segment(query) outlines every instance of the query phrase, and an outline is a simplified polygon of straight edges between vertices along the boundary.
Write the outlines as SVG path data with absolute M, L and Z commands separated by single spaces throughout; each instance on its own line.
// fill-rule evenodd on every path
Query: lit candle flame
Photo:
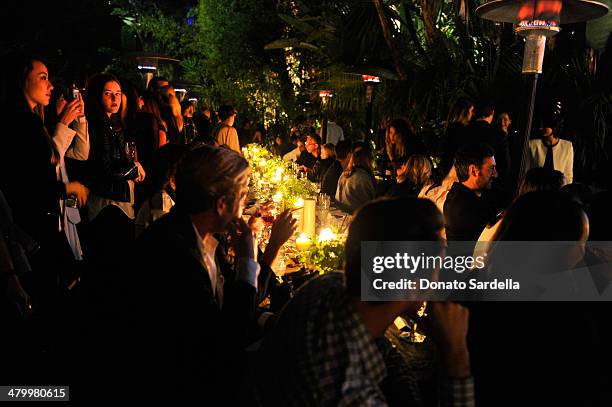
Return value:
M 333 240 L 337 238 L 337 235 L 329 228 L 325 228 L 320 232 L 319 239 L 317 239 L 321 242 L 324 242 Z

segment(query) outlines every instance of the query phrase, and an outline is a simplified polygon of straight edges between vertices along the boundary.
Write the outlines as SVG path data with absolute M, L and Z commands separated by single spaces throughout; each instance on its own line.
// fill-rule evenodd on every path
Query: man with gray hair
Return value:
M 134 329 L 143 341 L 135 346 L 138 355 L 135 376 L 166 396 L 171 396 L 187 390 L 190 398 L 197 394 L 204 399 L 211 399 L 213 394 L 240 386 L 238 363 L 242 361 L 242 351 L 255 327 L 259 265 L 256 261 L 256 246 L 253 233 L 245 221 L 241 218 L 248 192 L 249 166 L 245 159 L 232 150 L 204 145 L 189 152 L 179 165 L 176 175 L 176 204 L 172 211 L 151 225 L 137 242 L 137 262 L 134 272 L 139 275 L 134 294 Z M 230 228 L 235 262 L 231 267 L 218 239 Z M 278 251 L 286 239 L 277 237 L 269 249 Z M 263 254 L 273 258 L 268 252 Z

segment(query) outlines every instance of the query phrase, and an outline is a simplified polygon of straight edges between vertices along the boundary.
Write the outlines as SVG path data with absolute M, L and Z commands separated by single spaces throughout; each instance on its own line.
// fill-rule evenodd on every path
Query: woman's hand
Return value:
M 144 169 L 140 163 L 136 161 L 136 162 L 133 163 L 137 166 L 138 170 L 138 177 L 133 181 L 138 182 L 143 182 L 146 176 L 146 173 Z
M 74 195 L 76 198 L 80 209 L 86 204 L 88 197 L 89 193 L 89 189 L 85 186 L 79 182 L 76 181 L 65 184 L 66 195 Z
M 68 126 L 75 120 L 79 117 L 83 116 L 83 107 L 82 103 L 79 99 L 75 99 L 69 103 L 65 104 L 65 100 L 63 101 L 64 105 L 59 116 L 59 121 L 65 125 Z M 58 109 L 59 107 L 59 101 L 58 103 Z

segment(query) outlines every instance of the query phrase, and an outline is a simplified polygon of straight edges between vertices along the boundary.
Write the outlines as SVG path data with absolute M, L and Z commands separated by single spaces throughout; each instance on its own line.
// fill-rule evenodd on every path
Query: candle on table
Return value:
M 296 240 L 296 245 L 297 249 L 301 251 L 305 250 L 309 248 L 311 244 L 311 242 L 309 238 L 305 233 L 301 233 Z
M 302 231 L 309 236 L 315 237 L 316 221 L 316 203 L 315 199 L 309 199 L 304 199 L 303 212 L 303 227 Z
M 330 229 L 332 228 L 323 228 L 320 233 L 318 240 L 321 242 L 330 241 L 336 238 L 338 236 Z

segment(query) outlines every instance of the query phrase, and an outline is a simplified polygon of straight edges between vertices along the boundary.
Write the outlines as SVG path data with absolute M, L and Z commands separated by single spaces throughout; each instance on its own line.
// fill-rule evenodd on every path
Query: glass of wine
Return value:
M 136 160 L 136 143 L 132 141 L 129 141 L 125 143 L 125 152 L 129 161 L 131 162 L 135 162 Z

